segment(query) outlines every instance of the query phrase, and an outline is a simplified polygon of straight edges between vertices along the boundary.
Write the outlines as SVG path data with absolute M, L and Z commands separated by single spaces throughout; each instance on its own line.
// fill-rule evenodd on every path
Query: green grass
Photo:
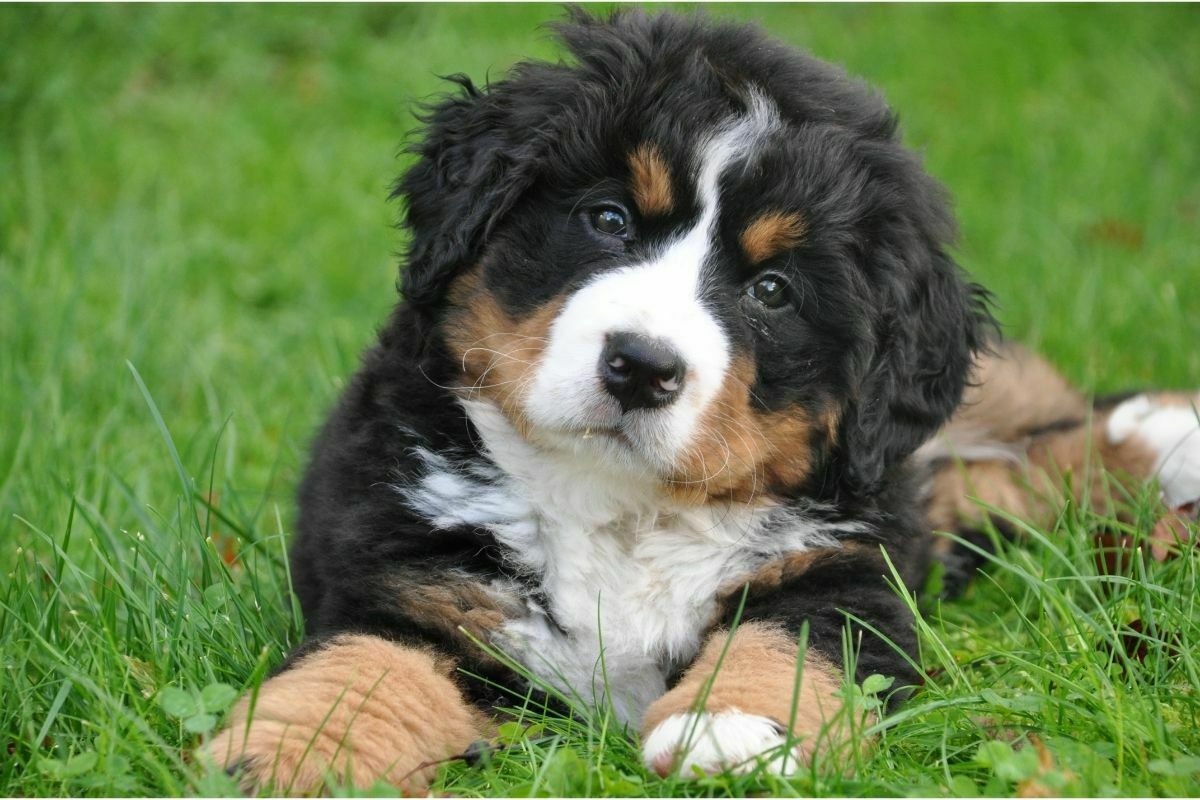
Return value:
M 386 198 L 412 102 L 438 90 L 437 73 L 498 74 L 517 57 L 555 52 L 538 23 L 559 13 L 554 6 L 180 7 L 0 6 L 0 576 L 0 795 L 232 793 L 232 783 L 191 763 L 188 753 L 237 689 L 251 685 L 297 641 L 301 624 L 287 592 L 285 551 L 307 439 L 391 305 L 399 239 Z M 712 11 L 751 19 L 876 83 L 903 112 L 906 135 L 957 198 L 964 264 L 997 293 L 1008 332 L 1042 350 L 1089 390 L 1200 384 L 1200 147 L 1200 16 L 1193 7 L 745 6 Z M 441 787 L 458 794 L 720 794 L 756 791 L 884 795 L 1007 794 L 1039 787 L 1072 794 L 1200 794 L 1200 635 L 1196 556 L 1134 565 L 1134 581 L 1097 575 L 1089 542 L 1106 520 L 1066 508 L 1058 526 L 1003 554 L 963 600 L 943 608 L 922 600 L 922 660 L 934 677 L 908 704 L 878 727 L 878 746 L 855 762 L 852 777 L 817 771 L 785 783 L 722 776 L 691 784 L 653 779 L 639 768 L 635 740 L 602 715 L 565 720 L 525 711 L 531 730 L 505 729 L 512 745 L 480 767 L 448 766 Z M 1145 627 L 1145 660 L 1130 660 L 1120 643 L 1135 618 Z M 1134 499 L 1144 523 L 1147 498 Z

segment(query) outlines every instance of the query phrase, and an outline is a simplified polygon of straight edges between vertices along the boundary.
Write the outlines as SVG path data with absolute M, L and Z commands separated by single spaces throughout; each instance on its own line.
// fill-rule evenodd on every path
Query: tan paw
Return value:
M 246 790 L 291 795 L 311 795 L 330 785 L 349 784 L 363 789 L 382 781 L 408 792 L 423 791 L 436 772 L 435 762 L 460 752 L 482 735 L 483 717 L 463 699 L 460 691 L 432 655 L 373 637 L 341 637 L 262 685 L 251 716 L 250 698 L 243 698 L 232 713 L 226 728 L 203 748 L 203 756 L 241 777 Z

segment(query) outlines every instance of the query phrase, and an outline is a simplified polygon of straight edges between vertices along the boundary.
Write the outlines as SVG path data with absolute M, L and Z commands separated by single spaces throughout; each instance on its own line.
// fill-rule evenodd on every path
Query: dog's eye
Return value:
M 769 274 L 761 278 L 747 289 L 748 295 L 768 308 L 779 308 L 787 304 L 789 298 L 786 290 L 787 282 L 781 275 Z
M 607 235 L 615 236 L 623 239 L 629 237 L 629 227 L 626 214 L 622 209 L 614 206 L 604 206 L 591 211 L 591 223 L 596 230 Z

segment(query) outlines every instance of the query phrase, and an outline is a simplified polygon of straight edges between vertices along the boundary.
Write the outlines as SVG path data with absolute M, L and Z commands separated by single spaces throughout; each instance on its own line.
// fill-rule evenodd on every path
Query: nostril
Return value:
M 632 333 L 616 333 L 607 335 L 600 365 L 601 375 L 605 388 L 621 405 L 623 411 L 641 408 L 657 408 L 671 403 L 682 389 L 685 365 L 677 351 L 666 341 Z

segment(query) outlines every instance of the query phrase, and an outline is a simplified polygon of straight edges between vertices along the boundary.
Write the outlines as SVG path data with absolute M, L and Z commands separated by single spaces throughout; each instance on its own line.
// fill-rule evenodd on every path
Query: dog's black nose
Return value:
M 679 395 L 683 385 L 686 366 L 679 354 L 668 344 L 660 340 L 633 333 L 614 333 L 607 336 L 599 367 L 604 386 L 619 402 L 623 412 L 641 408 L 657 408 L 667 405 Z

